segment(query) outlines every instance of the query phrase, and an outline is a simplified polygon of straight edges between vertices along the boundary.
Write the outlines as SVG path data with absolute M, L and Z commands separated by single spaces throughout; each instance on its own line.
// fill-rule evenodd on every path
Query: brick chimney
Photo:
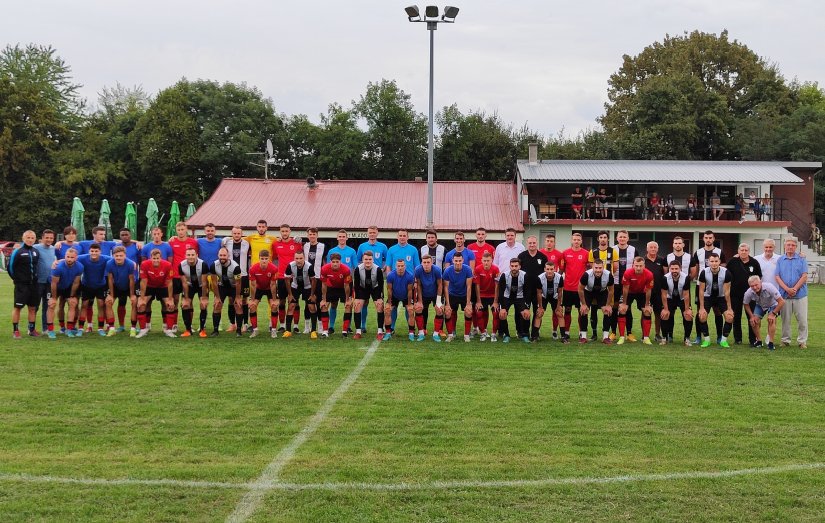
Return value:
M 529 143 L 528 146 L 528 163 L 531 165 L 536 165 L 538 162 L 538 143 Z

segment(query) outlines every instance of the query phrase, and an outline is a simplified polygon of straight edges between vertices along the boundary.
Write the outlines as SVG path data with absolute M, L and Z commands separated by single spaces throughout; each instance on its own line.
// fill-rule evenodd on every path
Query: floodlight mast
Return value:
M 433 134 L 434 116 L 434 33 L 439 23 L 453 23 L 459 11 L 459 7 L 449 6 L 445 7 L 443 16 L 439 17 L 439 11 L 438 6 L 426 6 L 423 19 L 418 6 L 414 5 L 404 9 L 410 22 L 425 22 L 430 35 L 429 60 L 429 102 L 428 135 L 428 173 L 427 228 L 432 228 L 434 224 L 433 209 L 434 132 Z

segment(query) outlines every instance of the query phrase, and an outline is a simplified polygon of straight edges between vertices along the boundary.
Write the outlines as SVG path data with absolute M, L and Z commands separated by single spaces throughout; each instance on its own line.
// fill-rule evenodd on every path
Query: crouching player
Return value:
M 602 343 L 611 345 L 612 341 L 609 337 L 610 329 L 612 322 L 614 282 L 612 273 L 604 268 L 604 260 L 598 258 L 593 261 L 593 267 L 585 272 L 580 279 L 578 289 L 580 304 L 580 313 L 579 326 L 584 335 L 579 337 L 579 343 L 587 343 L 588 339 L 586 333 L 588 311 L 591 315 L 591 325 L 597 325 L 597 313 L 600 308 L 603 314 L 602 331 Z M 594 329 L 594 336 L 597 334 Z
M 768 328 L 765 344 L 769 350 L 774 350 L 774 340 L 776 332 L 776 321 L 785 303 L 778 290 L 772 283 L 762 282 L 759 276 L 755 275 L 748 278 L 749 288 L 743 297 L 745 310 L 756 337 L 755 347 L 762 347 L 761 330 L 761 324 L 762 318 L 767 318 Z
M 564 278 L 560 273 L 556 272 L 556 265 L 552 260 L 545 263 L 544 271 L 538 278 L 538 282 L 536 292 L 536 300 L 537 308 L 531 334 L 532 339 L 538 339 L 543 317 L 546 310 L 555 317 L 556 321 L 553 321 L 554 328 L 559 325 L 564 329 L 564 309 L 562 305 L 563 295 L 564 292 L 563 287 Z M 563 343 L 569 343 L 569 340 L 563 340 Z
M 346 339 L 351 319 L 352 303 L 352 295 L 351 291 L 352 277 L 350 268 L 341 262 L 341 253 L 334 252 L 329 255 L 330 262 L 322 267 L 320 276 L 322 288 L 321 292 L 320 315 L 323 329 L 321 338 L 328 338 L 330 325 L 330 310 L 337 311 L 338 301 L 344 302 L 345 310 L 345 315 L 342 328 L 342 336 Z
M 649 337 L 651 327 L 653 310 L 651 304 L 651 296 L 653 285 L 653 274 L 645 266 L 644 258 L 638 256 L 633 259 L 632 268 L 625 271 L 622 277 L 622 300 L 618 310 L 619 315 L 618 319 L 619 337 L 616 344 L 622 345 L 625 341 L 625 335 L 627 324 L 627 317 L 631 307 L 635 301 L 638 309 L 642 312 L 641 322 L 643 337 L 642 344 L 653 345 Z
M 170 337 L 176 337 L 171 328 L 169 311 L 174 307 L 173 293 L 172 266 L 170 262 L 162 258 L 162 254 L 160 249 L 155 248 L 150 251 L 150 258 L 142 262 L 140 268 L 140 295 L 137 310 L 140 330 L 135 337 L 142 338 L 150 332 L 147 326 L 147 309 L 151 306 L 151 302 L 156 299 L 161 302 L 165 323 L 164 334 Z
M 180 280 L 182 285 L 182 312 L 185 328 L 180 337 L 189 337 L 193 335 L 192 325 L 194 312 L 193 301 L 195 294 L 199 296 L 200 313 L 199 322 L 199 336 L 203 338 L 207 337 L 205 327 L 208 313 L 209 289 L 209 276 L 210 272 L 209 265 L 203 260 L 198 257 L 198 251 L 193 247 L 188 247 L 185 252 L 185 259 L 179 265 Z
M 473 277 L 473 271 L 469 266 L 464 264 L 464 258 L 462 253 L 456 252 L 452 258 L 452 265 L 443 272 L 443 283 L 444 289 L 443 294 L 446 298 L 445 315 L 448 325 L 448 331 L 447 342 L 451 342 L 455 337 L 458 316 L 462 310 L 464 314 L 464 341 L 469 342 L 472 325 L 473 315 L 471 296 Z
M 356 331 L 353 339 L 362 339 L 362 315 L 364 307 L 372 299 L 376 309 L 378 329 L 377 339 L 383 339 L 383 331 L 381 327 L 384 323 L 384 302 L 383 298 L 384 280 L 383 272 L 374 262 L 373 253 L 370 249 L 362 253 L 362 262 L 356 267 L 353 278 L 355 291 L 354 316 Z
M 707 255 L 707 262 L 709 266 L 700 271 L 698 275 L 698 286 L 697 293 L 699 297 L 698 328 L 702 337 L 701 347 L 706 349 L 711 343 L 707 322 L 709 314 L 712 310 L 716 316 L 717 330 L 717 339 L 721 347 L 726 348 L 730 347 L 726 338 L 731 332 L 734 312 L 731 305 L 730 290 L 732 275 L 725 267 L 721 267 L 721 260 L 719 255 L 714 252 Z M 718 327 L 721 321 L 724 316 L 724 324 L 722 332 L 718 332 Z
M 304 300 L 304 316 L 307 326 L 311 325 L 309 333 L 311 339 L 317 339 L 317 306 L 316 302 L 318 294 L 317 288 L 319 284 L 314 271 L 314 265 L 306 261 L 304 252 L 296 252 L 292 262 L 289 263 L 284 272 L 284 283 L 288 294 L 280 299 L 287 299 L 289 308 L 286 315 L 288 324 L 294 317 L 294 313 L 300 310 L 299 300 Z M 277 317 L 276 309 L 272 308 L 272 315 L 273 325 L 271 335 L 274 339 L 277 335 L 277 331 L 274 327 L 274 321 Z M 288 327 L 284 332 L 283 337 L 293 336 Z
M 661 293 L 663 308 L 660 314 L 662 331 L 662 345 L 673 341 L 676 309 L 681 310 L 684 332 L 684 346 L 692 346 L 690 337 L 693 324 L 693 313 L 690 298 L 690 280 L 687 273 L 682 272 L 682 265 L 679 260 L 675 259 L 669 263 L 669 272 L 662 277 Z
M 53 330 L 53 324 L 56 308 L 62 311 L 67 302 L 69 306 L 67 320 L 68 320 L 66 333 L 68 337 L 74 337 L 76 333 L 75 328 L 78 301 L 78 297 L 83 269 L 82 265 L 77 261 L 77 251 L 73 248 L 69 248 L 65 254 L 63 260 L 59 261 L 51 273 L 51 292 L 48 300 L 47 323 L 51 328 L 47 330 L 47 335 L 53 340 L 56 336 Z
M 136 329 L 137 319 L 137 302 L 138 270 L 135 262 L 127 258 L 125 246 L 116 246 L 112 251 L 112 259 L 108 260 L 106 268 L 109 292 L 105 300 L 107 311 L 107 316 L 113 316 L 114 299 L 118 299 L 117 313 L 121 331 L 125 330 L 124 326 L 127 300 L 131 310 L 131 322 L 130 337 L 135 337 L 137 333 Z M 114 326 L 110 324 L 107 336 L 114 336 L 117 332 Z
M 493 310 L 492 335 L 488 336 L 487 326 L 489 321 L 489 314 L 498 292 L 498 282 L 500 275 L 500 269 L 493 264 L 493 255 L 488 249 L 481 257 L 481 263 L 474 266 L 474 275 L 475 295 L 479 298 L 475 305 L 475 314 L 476 326 L 481 334 L 480 341 L 485 341 L 489 338 L 491 342 L 496 342 L 499 325 L 498 312 Z
M 212 268 L 212 272 L 215 276 L 213 283 L 214 300 L 213 305 L 213 332 L 209 335 L 213 337 L 218 336 L 223 302 L 229 299 L 234 300 L 228 305 L 234 313 L 233 318 L 236 322 L 228 332 L 235 331 L 237 337 L 242 337 L 243 315 L 243 289 L 246 284 L 241 266 L 230 257 L 229 250 L 225 247 L 221 247 L 218 253 L 218 259 Z
M 430 305 L 434 308 L 435 314 L 433 336 L 434 342 L 441 342 L 441 332 L 444 321 L 444 309 L 441 296 L 442 282 L 442 269 L 434 263 L 434 258 L 429 254 L 423 254 L 421 265 L 415 268 L 414 274 L 415 278 L 415 317 L 418 330 L 417 342 L 425 339 Z
M 275 265 L 270 263 L 270 252 L 263 248 L 258 255 L 259 261 L 251 266 L 249 270 L 250 294 L 251 298 L 248 308 L 252 332 L 249 337 L 252 338 L 258 336 L 258 317 L 257 313 L 258 307 L 264 297 L 267 298 L 270 311 L 270 337 L 277 337 L 276 321 L 278 318 L 280 302 L 278 291 L 278 269 Z M 284 332 L 284 337 L 291 337 L 291 328 L 294 319 L 291 312 L 286 318 L 286 328 Z M 284 297 L 288 294 L 284 284 Z
M 387 293 L 389 300 L 384 307 L 385 323 L 383 341 L 390 340 L 393 332 L 392 325 L 392 311 L 399 306 L 403 306 L 406 311 L 406 317 L 408 325 L 408 337 L 410 341 L 415 340 L 415 324 L 413 308 L 413 287 L 415 282 L 415 278 L 412 272 L 406 270 L 406 263 L 404 259 L 396 259 L 396 270 L 387 275 Z
M 531 342 L 528 336 L 530 313 L 530 306 L 528 301 L 529 293 L 529 287 L 525 272 L 520 269 L 520 262 L 518 258 L 511 258 L 509 271 L 501 275 L 499 279 L 497 300 L 493 304 L 493 310 L 498 310 L 499 318 L 499 333 L 503 343 L 508 343 L 510 339 L 509 327 L 507 318 L 509 308 L 513 306 L 515 323 L 518 336 L 526 343 Z

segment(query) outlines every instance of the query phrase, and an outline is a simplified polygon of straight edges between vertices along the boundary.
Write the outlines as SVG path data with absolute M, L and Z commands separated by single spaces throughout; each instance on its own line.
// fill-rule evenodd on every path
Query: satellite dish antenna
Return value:
M 273 144 L 272 143 L 270 139 L 267 139 L 266 144 L 266 148 L 267 158 L 271 158 L 274 154 Z

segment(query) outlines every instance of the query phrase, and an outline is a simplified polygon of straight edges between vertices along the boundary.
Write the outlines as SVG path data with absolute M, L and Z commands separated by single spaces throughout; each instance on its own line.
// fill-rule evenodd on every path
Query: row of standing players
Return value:
M 378 338 L 389 339 L 394 331 L 395 313 L 404 306 L 411 340 L 424 340 L 431 305 L 435 313 L 433 338 L 439 342 L 446 332 L 447 342 L 455 338 L 457 316 L 465 316 L 465 342 L 474 330 L 485 339 L 509 341 L 508 311 L 513 308 L 517 336 L 527 342 L 537 340 L 546 309 L 552 314 L 553 337 L 569 342 L 572 308 L 579 308 L 579 342 L 586 342 L 588 315 L 596 340 L 598 310 L 603 312 L 602 342 L 636 341 L 632 333 L 632 303 L 642 312 L 642 342 L 650 344 L 651 319 L 655 321 L 657 342 L 664 344 L 672 340 L 675 309 L 682 311 L 686 345 L 690 343 L 693 315 L 690 299 L 690 280 L 698 280 L 696 323 L 704 347 L 708 345 L 707 313 L 715 313 L 719 343 L 725 347 L 732 327 L 737 341 L 741 341 L 741 304 L 731 302 L 731 285 L 761 274 L 758 264 L 744 252 L 743 271 L 725 269 L 721 251 L 713 246 L 713 232 L 704 234 L 705 247 L 688 256 L 679 237 L 674 239 L 674 252 L 660 259 L 656 242 L 649 243 L 645 257 L 637 257 L 625 231 L 618 232 L 616 245 L 610 248 L 608 233 L 600 232 L 598 247 L 588 251 L 581 248 L 581 235 L 573 234 L 570 250 L 556 251 L 554 235 L 548 235 L 541 250 L 535 237 L 528 237 L 526 248 L 515 241 L 515 230 L 507 230 L 506 241 L 495 248 L 486 241 L 486 230 L 478 228 L 475 242 L 465 247 L 463 233 L 455 234 L 456 248 L 447 253 L 433 231 L 420 251 L 407 243 L 407 231 L 398 231 L 398 244 L 390 248 L 377 241 L 378 228 L 368 229 L 368 240 L 356 251 L 346 245 L 348 233 L 339 230 L 338 245 L 324 256 L 324 245 L 317 241 L 317 230 L 308 230 L 305 244 L 292 237 L 289 225 L 280 226 L 280 238 L 267 235 L 267 223 L 259 221 L 256 234 L 244 237 L 241 228 L 234 228 L 231 237 L 216 239 L 213 226 L 207 225 L 205 238 L 191 239 L 184 224 L 178 224 L 176 237 L 164 243 L 161 229 L 153 230 L 153 241 L 143 246 L 130 240 L 128 230 L 121 231 L 121 243 L 105 242 L 96 228 L 92 242 L 73 242 L 71 227 L 64 230 L 65 240 L 56 246 L 56 259 L 51 265 L 46 330 L 54 338 L 53 320 L 56 309 L 62 331 L 73 337 L 82 333 L 87 318 L 91 324 L 93 302 L 98 301 L 98 333 L 111 336 L 124 329 L 127 302 L 132 304 L 130 335 L 141 337 L 148 333 L 152 300 L 161 301 L 166 336 L 175 336 L 180 302 L 187 336 L 191 336 L 195 295 L 200 305 L 200 336 L 205 336 L 209 293 L 213 293 L 212 335 L 218 335 L 223 304 L 229 300 L 230 331 L 258 336 L 257 308 L 266 296 L 271 314 L 270 332 L 273 337 L 299 332 L 300 302 L 304 302 L 305 333 L 317 338 L 317 322 L 320 318 L 323 338 L 333 331 L 338 302 L 344 304 L 343 336 L 347 336 L 354 311 L 357 339 L 365 332 L 366 304 L 372 298 L 378 313 Z M 758 310 L 743 302 L 751 320 L 767 315 L 770 328 L 782 307 L 781 295 Z M 751 345 L 760 344 L 758 322 L 748 322 Z M 751 287 L 755 297 L 777 290 L 760 283 Z M 115 328 L 115 299 L 121 328 Z M 486 331 L 492 311 L 492 334 Z M 68 322 L 63 309 L 69 304 Z M 498 265 L 509 269 L 500 274 Z M 77 257 L 73 251 L 88 252 Z

